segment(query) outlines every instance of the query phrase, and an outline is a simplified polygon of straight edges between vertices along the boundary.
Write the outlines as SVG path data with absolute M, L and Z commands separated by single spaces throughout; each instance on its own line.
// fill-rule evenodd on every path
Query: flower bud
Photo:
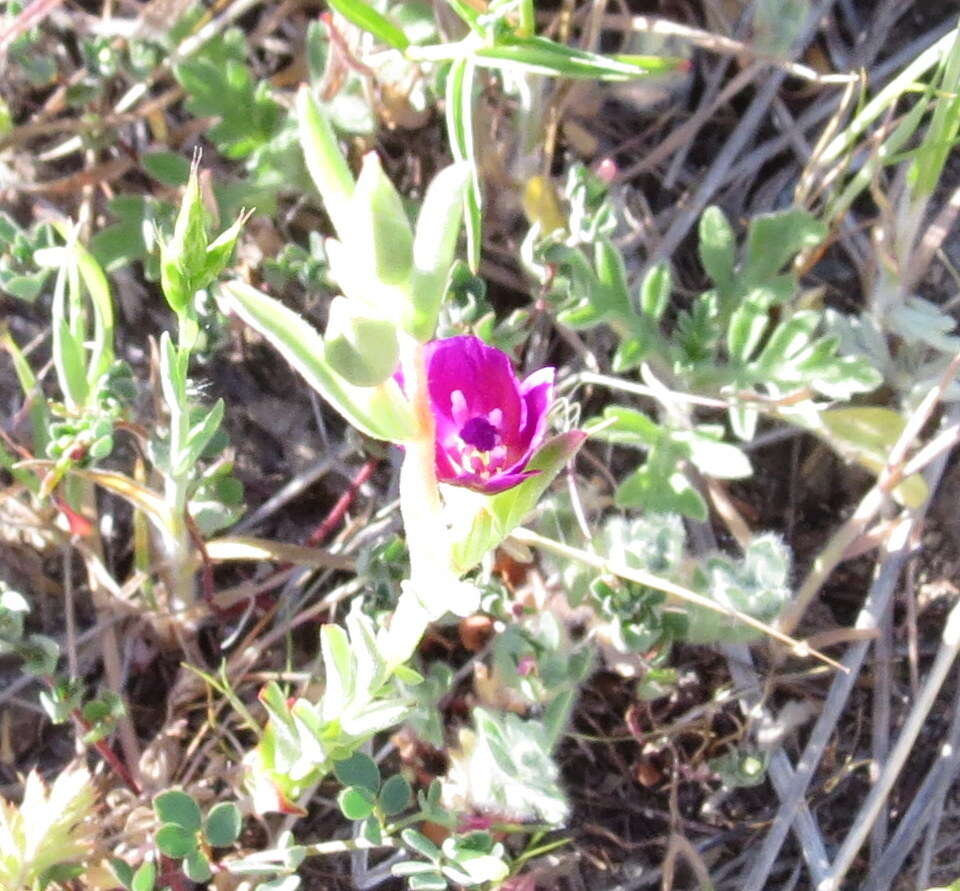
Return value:
M 207 228 L 207 216 L 201 197 L 198 175 L 198 164 L 194 162 L 183 197 L 172 237 L 166 241 L 161 241 L 161 287 L 172 310 L 181 316 L 189 314 L 191 303 L 196 292 L 208 286 L 220 273 L 228 263 L 241 229 L 247 217 L 242 215 L 214 241 L 210 244 Z
M 325 335 L 325 357 L 331 368 L 353 385 L 371 387 L 384 382 L 396 369 L 399 357 L 399 350 L 396 327 L 390 322 L 367 315 L 357 303 L 339 295 L 331 301 L 328 323 Z

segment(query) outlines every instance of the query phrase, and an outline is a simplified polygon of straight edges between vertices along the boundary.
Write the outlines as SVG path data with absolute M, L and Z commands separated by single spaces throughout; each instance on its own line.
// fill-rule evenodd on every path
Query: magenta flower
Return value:
M 467 487 L 486 494 L 494 494 L 510 488 L 540 472 L 525 470 L 526 465 L 545 437 L 556 369 L 549 367 L 538 370 L 520 382 L 507 355 L 472 336 L 458 336 L 431 342 L 425 349 L 429 399 L 436 423 L 436 468 L 439 481 Z

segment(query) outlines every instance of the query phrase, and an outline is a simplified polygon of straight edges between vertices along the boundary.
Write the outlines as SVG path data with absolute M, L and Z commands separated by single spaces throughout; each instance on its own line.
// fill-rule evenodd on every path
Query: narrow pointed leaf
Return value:
M 376 10 L 371 5 L 360 0 L 330 0 L 329 5 L 349 21 L 372 34 L 384 43 L 398 50 L 404 50 L 410 45 L 410 41 L 402 30 L 385 16 Z
M 308 86 L 303 85 L 297 95 L 296 106 L 300 137 L 307 167 L 324 203 L 325 208 L 341 238 L 346 237 L 350 227 L 350 201 L 355 185 L 354 178 L 340 149 L 337 137 L 326 115 L 319 107 Z
M 428 188 L 418 217 L 413 247 L 413 270 L 409 316 L 405 321 L 405 328 L 422 343 L 428 341 L 433 335 L 457 246 L 466 192 L 471 180 L 471 165 L 463 161 L 445 168 L 433 180 Z

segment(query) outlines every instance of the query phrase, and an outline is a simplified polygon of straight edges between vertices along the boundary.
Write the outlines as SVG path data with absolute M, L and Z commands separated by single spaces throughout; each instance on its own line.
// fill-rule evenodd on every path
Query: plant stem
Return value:
M 111 746 L 104 740 L 94 741 L 93 746 L 113 770 L 135 795 L 140 796 L 141 789 L 124 762 L 113 750 Z M 84 733 L 90 732 L 91 726 L 84 718 L 77 708 L 72 713 L 73 718 Z
M 411 338 L 404 338 L 403 366 L 405 385 L 415 415 L 418 432 L 416 438 L 405 443 L 406 452 L 400 474 L 400 503 L 411 564 L 410 586 L 433 619 L 446 612 L 447 599 L 459 581 L 452 568 L 449 535 L 442 511 L 435 468 L 435 421 L 429 404 L 428 387 L 423 345 Z

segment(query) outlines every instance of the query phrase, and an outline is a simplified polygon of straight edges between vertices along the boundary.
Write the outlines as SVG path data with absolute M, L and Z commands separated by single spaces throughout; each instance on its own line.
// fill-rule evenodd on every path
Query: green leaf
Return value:
M 93 388 L 102 375 L 107 371 L 114 361 L 114 325 L 113 304 L 109 284 L 105 274 L 99 264 L 89 252 L 80 245 L 75 243 L 70 246 L 71 253 L 91 301 L 94 311 L 94 326 L 92 355 L 88 367 L 88 387 Z
M 351 223 L 350 202 L 355 186 L 355 181 L 338 143 L 336 135 L 327 117 L 314 98 L 308 86 L 302 85 L 297 96 L 296 107 L 301 141 L 306 165 L 323 201 L 325 208 L 341 239 L 348 237 Z
M 325 690 L 323 702 L 325 714 L 337 715 L 352 700 L 355 689 L 355 665 L 351 652 L 349 639 L 343 628 L 335 624 L 323 624 L 320 629 L 321 647 L 324 669 Z
M 960 94 L 957 89 L 960 79 L 960 34 L 953 41 L 952 47 L 943 56 L 939 66 L 938 75 L 933 84 L 938 93 L 927 131 L 921 143 L 915 151 L 914 157 L 908 172 L 908 181 L 915 199 L 920 201 L 932 196 L 940 181 L 944 167 L 955 147 L 960 126 Z
M 657 423 L 638 410 L 623 406 L 613 405 L 606 408 L 600 420 L 596 425 L 592 422 L 587 425 L 589 435 L 614 444 L 646 449 L 650 449 L 660 441 L 663 435 L 663 430 Z M 593 426 L 599 428 L 594 431 Z
M 636 470 L 619 485 L 615 493 L 615 503 L 622 508 L 641 508 L 645 511 L 659 513 L 679 513 L 702 522 L 707 519 L 707 510 L 705 502 L 683 473 L 676 468 L 672 449 L 659 448 L 652 452 L 646 464 Z
M 156 865 L 151 861 L 146 861 L 137 869 L 133 877 L 130 887 L 130 891 L 153 891 L 156 879 Z
M 699 223 L 699 242 L 698 249 L 701 262 L 705 270 L 720 292 L 727 298 L 733 290 L 736 244 L 734 232 L 722 210 L 714 205 L 704 210 Z
M 875 474 L 879 474 L 887 464 L 889 453 L 901 435 L 906 423 L 904 417 L 896 410 L 875 406 L 859 406 L 832 409 L 821 412 L 819 417 L 824 429 L 819 435 L 831 446 Z M 906 479 L 895 488 L 894 495 L 905 506 L 916 509 L 925 502 L 929 494 L 927 485 L 918 473 Z
M 207 246 L 200 279 L 200 286 L 205 287 L 220 274 L 229 262 L 242 229 L 248 218 L 250 213 L 241 213 L 231 226 L 226 229 Z
M 391 873 L 396 877 L 408 877 L 418 875 L 431 874 L 436 875 L 436 866 L 432 863 L 427 863 L 420 861 L 404 861 L 391 865 Z
M 242 818 L 238 807 L 231 802 L 219 802 L 209 812 L 204 823 L 204 835 L 208 843 L 214 847 L 225 847 L 233 844 L 239 837 L 242 826 Z
M 200 829 L 202 821 L 200 808 L 191 796 L 181 790 L 174 789 L 161 793 L 154 798 L 153 807 L 158 819 L 163 823 L 174 824 L 189 832 L 195 832 Z
M 154 216 L 160 202 L 137 195 L 118 195 L 106 204 L 109 210 L 119 220 L 97 232 L 90 241 L 91 253 L 106 271 L 110 272 L 128 265 L 138 260 L 147 260 L 148 251 L 144 233 L 153 224 Z
M 375 387 L 368 388 L 352 385 L 333 371 L 325 360 L 323 342 L 320 336 L 304 319 L 282 304 L 243 282 L 236 281 L 225 284 L 222 290 L 240 317 L 265 337 L 306 380 L 321 395 L 357 429 L 374 438 L 398 442 L 413 438 L 416 426 L 412 411 L 396 382 L 390 379 Z
M 356 668 L 355 686 L 357 692 L 375 698 L 386 680 L 388 675 L 386 663 L 377 640 L 375 627 L 371 619 L 358 609 L 353 609 L 347 616 L 346 625 L 350 641 L 353 663 Z
M 408 332 L 423 343 L 433 336 L 441 304 L 451 272 L 458 240 L 466 193 L 472 177 L 471 164 L 462 161 L 446 168 L 435 176 L 427 190 L 418 216 L 413 246 L 413 272 L 410 290 L 411 295 L 408 313 L 403 325 Z
M 31 275 L 23 274 L 24 275 L 12 274 L 0 275 L 0 285 L 5 292 L 16 298 L 29 303 L 34 302 L 41 293 L 49 275 L 48 270 L 42 270 Z
M 424 677 L 417 671 L 408 665 L 401 664 L 394 667 L 394 674 L 402 683 L 412 686 L 416 686 L 424 681 Z
M 351 820 L 362 820 L 370 816 L 376 804 L 376 795 L 369 789 L 362 786 L 351 786 L 341 791 L 337 799 L 338 805 L 344 816 Z
M 182 864 L 183 870 L 188 879 L 194 882 L 207 882 L 212 876 L 212 871 L 210 863 L 206 856 L 203 852 L 196 850 L 187 855 Z
M 71 406 L 78 407 L 84 405 L 88 392 L 86 373 L 86 356 L 82 345 L 74 336 L 65 318 L 61 317 L 57 318 L 55 312 L 53 347 L 54 362 L 60 387 Z
M 778 380 L 788 363 L 795 359 L 811 344 L 820 321 L 820 314 L 814 311 L 798 311 L 778 325 L 771 334 L 761 352 L 751 366 L 752 371 L 762 377 L 767 377 Z
M 509 534 L 535 507 L 544 492 L 569 460 L 576 454 L 586 437 L 582 431 L 571 431 L 555 437 L 543 445 L 528 463 L 526 470 L 537 470 L 541 472 L 509 490 L 484 499 L 484 503 L 460 530 L 454 530 L 452 536 L 452 553 L 455 570 L 461 575 L 478 563 L 487 552 L 501 543 Z
M 519 37 L 510 36 L 492 46 L 481 47 L 473 52 L 477 64 L 489 67 L 518 69 L 526 73 L 573 78 L 598 79 L 606 81 L 624 81 L 636 79 L 650 74 L 671 71 L 676 68 L 676 60 L 634 56 L 618 59 L 567 46 L 541 36 Z
M 433 872 L 410 876 L 408 884 L 410 891 L 442 891 L 450 886 L 447 881 L 440 873 Z
M 655 321 L 660 321 L 669 303 L 672 289 L 672 278 L 669 266 L 664 262 L 653 267 L 647 274 L 642 282 L 640 296 L 641 309 L 644 314 Z
M 173 823 L 164 823 L 157 832 L 155 841 L 159 850 L 168 857 L 179 858 L 187 857 L 198 850 L 198 843 L 196 832 L 188 830 L 181 826 Z
M 356 786 L 365 788 L 375 793 L 380 789 L 381 779 L 379 768 L 372 758 L 361 752 L 356 752 L 349 758 L 334 762 L 334 772 L 338 780 L 345 786 Z
M 383 833 L 381 825 L 376 816 L 371 816 L 364 820 L 361 824 L 358 830 L 358 836 L 368 841 L 374 845 L 379 845 L 383 843 Z
M 401 832 L 401 838 L 406 845 L 432 862 L 437 863 L 441 857 L 441 851 L 436 845 L 420 832 L 412 828 L 407 828 Z
M 29 401 L 30 407 L 31 429 L 34 455 L 45 455 L 49 436 L 50 416 L 45 398 L 44 399 L 35 374 L 22 350 L 7 330 L 3 329 L 0 332 L 0 348 L 6 349 L 10 355 L 25 403 Z
M 351 198 L 351 229 L 349 234 L 340 238 L 356 262 L 369 263 L 371 271 L 379 281 L 389 285 L 408 285 L 413 263 L 413 233 L 400 196 L 393 184 L 384 172 L 378 155 L 372 151 L 364 155 L 361 171 Z
M 18 653 L 23 660 L 22 668 L 25 673 L 40 677 L 48 677 L 54 674 L 60 655 L 59 645 L 51 638 L 45 635 L 34 633 L 30 633 L 18 648 Z
M 403 52 L 411 43 L 402 30 L 371 6 L 361 0 L 330 0 L 329 5 L 352 23 L 372 34 L 384 43 Z
M 402 774 L 396 774 L 386 780 L 380 793 L 379 804 L 385 815 L 393 816 L 403 811 L 410 805 L 412 798 L 412 791 L 409 783 Z
M 174 66 L 174 75 L 187 93 L 187 110 L 196 117 L 213 117 L 218 121 L 205 132 L 221 153 L 232 159 L 244 158 L 268 145 L 282 125 L 283 109 L 272 97 L 270 83 L 255 76 L 245 62 L 249 51 L 246 34 L 239 28 L 230 28 L 221 35 L 208 40 L 200 49 Z
M 804 209 L 795 208 L 777 213 L 756 216 L 752 219 L 748 228 L 743 271 L 744 278 L 751 284 L 763 284 L 777 274 L 797 253 L 815 246 L 824 240 L 828 233 L 827 227 Z
M 649 354 L 652 343 L 652 336 L 630 336 L 620 341 L 617 347 L 611 362 L 611 369 L 616 374 L 623 374 L 640 366 Z
M 739 363 L 746 363 L 758 346 L 769 324 L 768 312 L 774 298 L 766 287 L 752 289 L 731 316 L 727 333 L 727 348 L 731 359 Z
M 622 254 L 608 238 L 599 238 L 595 245 L 595 262 L 597 278 L 601 287 L 592 300 L 595 306 L 607 314 L 622 317 L 629 317 L 633 314 L 628 288 L 626 268 Z
M 467 258 L 471 272 L 476 274 L 479 268 L 482 239 L 482 196 L 476 159 L 473 113 L 473 96 L 475 77 L 475 66 L 466 58 L 458 58 L 452 64 L 446 81 L 446 122 L 450 146 L 455 161 L 467 163 L 470 173 L 465 206 L 465 222 L 467 237 Z
M 141 155 L 141 162 L 145 171 L 164 185 L 171 187 L 181 186 L 187 184 L 190 174 L 190 164 L 184 157 L 176 153 L 167 151 L 157 151 Z
M 746 454 L 736 446 L 722 441 L 722 428 L 718 428 L 716 436 L 703 432 L 702 428 L 694 431 L 675 431 L 671 434 L 676 441 L 683 442 L 689 446 L 690 459 L 700 472 L 708 476 L 720 479 L 737 479 L 746 478 L 752 475 L 752 467 Z
M 205 415 L 202 421 L 194 426 L 189 432 L 184 455 L 178 467 L 174 469 L 174 476 L 181 476 L 194 467 L 205 449 L 219 428 L 225 411 L 225 405 L 223 399 L 218 399 L 212 408 Z
M 202 279 L 209 240 L 206 225 L 207 216 L 200 193 L 198 170 L 195 162 L 191 169 L 188 181 L 182 197 L 172 236 L 161 244 L 161 284 L 164 295 L 170 307 L 178 316 L 190 313 L 195 291 L 206 284 Z
M 123 860 L 115 857 L 109 858 L 111 867 L 119 882 L 126 888 L 130 889 L 134 876 L 134 871 L 132 867 Z

